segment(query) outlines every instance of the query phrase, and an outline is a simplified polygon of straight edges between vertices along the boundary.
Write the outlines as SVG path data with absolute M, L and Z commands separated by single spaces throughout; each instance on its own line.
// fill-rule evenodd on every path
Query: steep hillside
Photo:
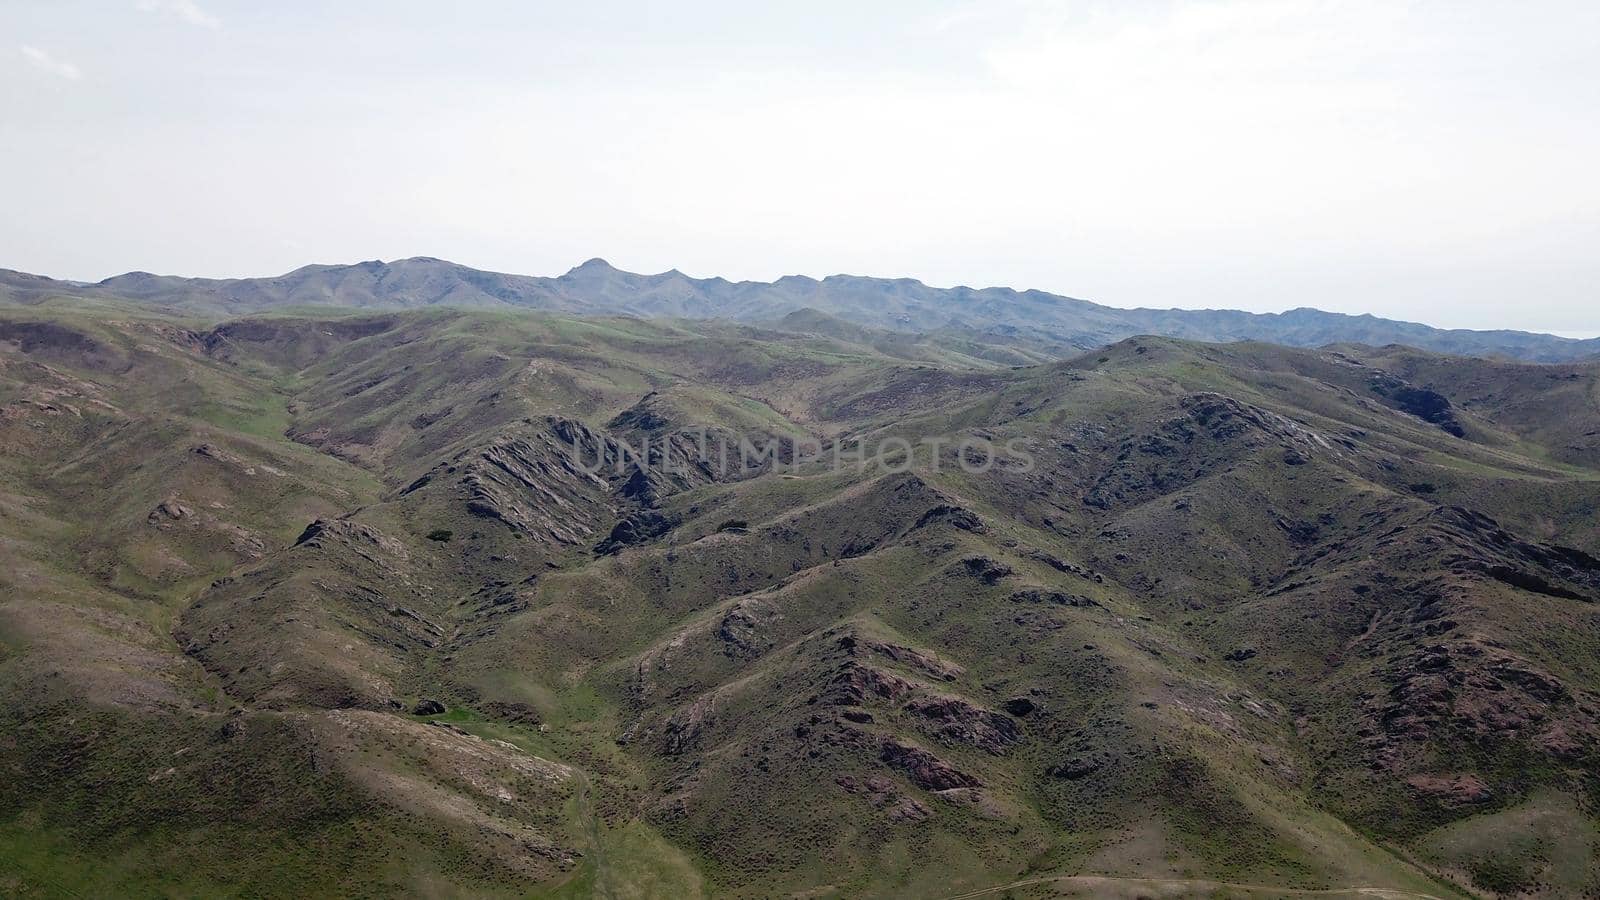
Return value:
M 261 314 L 215 323 L 156 315 L 149 305 L 72 311 L 53 301 L 0 312 L 0 768 L 0 885 L 21 896 L 380 893 L 565 896 L 965 896 L 1014 884 L 1018 895 L 1200 895 L 1576 896 L 1600 894 L 1600 532 L 1600 465 L 1591 442 L 1600 366 L 1502 364 L 1385 347 L 1316 351 L 1139 337 L 1071 356 L 1060 346 L 987 344 L 950 329 L 911 338 L 852 323 L 808 296 L 781 321 L 759 297 L 734 315 L 767 323 L 573 317 L 500 308 Z M 357 305 L 381 283 L 422 306 L 441 286 L 426 273 L 286 277 L 282 302 Z M 698 317 L 702 282 L 661 276 L 662 311 Z M 620 295 L 634 277 L 587 265 L 585 296 Z M 214 282 L 200 308 L 227 308 L 245 289 Z M 186 286 L 166 284 L 148 294 L 187 307 Z
M 1137 335 L 1152 334 L 1204 341 L 1256 340 L 1309 348 L 1344 342 L 1378 346 L 1397 343 L 1439 352 L 1550 362 L 1600 358 L 1600 338 L 1586 341 L 1514 331 L 1446 330 L 1386 319 L 1296 309 L 1279 315 L 1223 310 L 1119 309 L 1035 290 L 934 288 L 910 278 L 890 279 L 837 275 L 821 279 L 790 275 L 771 283 L 692 278 L 676 270 L 654 275 L 627 273 L 595 258 L 558 277 L 537 277 L 481 271 L 438 259 L 419 257 L 388 262 L 371 261 L 350 265 L 311 265 L 271 278 L 207 279 L 128 273 L 90 285 L 0 270 L 0 303 L 37 304 L 72 296 L 106 304 L 124 300 L 186 312 L 225 317 L 287 307 L 419 308 L 428 306 L 515 307 L 581 314 L 773 322 L 798 313 L 797 327 L 807 315 L 822 333 L 837 333 L 829 318 L 875 329 L 930 335 L 936 343 L 1002 364 L 1021 364 L 1065 356 Z

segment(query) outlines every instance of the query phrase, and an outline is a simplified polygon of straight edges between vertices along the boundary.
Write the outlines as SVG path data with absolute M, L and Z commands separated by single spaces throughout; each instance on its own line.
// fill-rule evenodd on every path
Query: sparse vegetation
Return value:
M 1010 369 L 1038 345 L 955 347 L 807 317 L 804 330 L 505 312 L 276 313 L 218 324 L 126 308 L 42 307 L 0 310 L 0 321 L 50 324 L 0 346 L 0 767 L 0 893 L 312 895 L 361 892 L 574 896 L 943 896 L 1054 876 L 1244 884 L 1272 890 L 1378 887 L 1443 898 L 1464 891 L 1595 892 L 1600 578 L 1600 455 L 1596 365 L 1519 366 L 1393 350 L 1329 352 L 1151 338 Z M 724 477 L 689 464 L 697 428 L 761 439 L 899 434 L 919 448 L 908 473 L 827 463 Z M 920 440 L 980 434 L 1027 448 L 1034 464 L 966 473 Z M 1373 369 L 1444 396 L 1465 437 L 1372 398 Z M 645 433 L 680 465 L 644 471 L 581 464 Z

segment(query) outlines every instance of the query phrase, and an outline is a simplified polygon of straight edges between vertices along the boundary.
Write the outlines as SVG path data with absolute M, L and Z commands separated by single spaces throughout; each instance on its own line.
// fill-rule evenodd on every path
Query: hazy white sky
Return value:
M 788 273 L 910 275 L 931 283 L 1036 287 L 1120 306 L 1236 307 L 1268 312 L 1306 305 L 1459 326 L 1600 333 L 1600 2 L 1244 1 L 1180 2 L 758 2 L 236 3 L 217 0 L 0 0 L 0 266 L 88 280 L 132 269 L 199 275 L 273 274 L 304 264 L 432 254 L 483 268 L 552 275 L 596 254 L 625 269 L 769 279 Z

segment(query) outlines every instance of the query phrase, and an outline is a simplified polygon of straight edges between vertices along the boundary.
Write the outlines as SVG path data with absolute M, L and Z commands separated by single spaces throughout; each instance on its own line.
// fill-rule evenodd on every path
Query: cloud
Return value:
M 82 72 L 78 66 L 70 62 L 56 58 L 44 50 L 25 45 L 20 48 L 21 54 L 34 66 L 40 70 L 64 79 L 77 80 L 82 77 Z
M 221 24 L 220 19 L 205 10 L 192 0 L 137 0 L 137 8 L 143 12 L 171 15 L 193 25 L 209 28 L 218 28 Z
M 982 7 L 966 5 L 945 10 L 924 21 L 933 32 L 945 32 L 965 26 L 984 17 L 985 13 Z

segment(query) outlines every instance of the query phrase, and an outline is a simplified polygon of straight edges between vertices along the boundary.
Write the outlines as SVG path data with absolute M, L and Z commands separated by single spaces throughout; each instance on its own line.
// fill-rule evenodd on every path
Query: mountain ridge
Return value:
M 1367 886 L 1409 896 L 1593 896 L 1600 887 L 1600 640 L 1600 364 L 1508 364 L 1394 348 L 1303 349 L 1140 336 L 1045 364 L 979 360 L 955 347 L 807 312 L 778 325 L 461 309 L 256 315 L 210 325 L 145 309 L 72 303 L 0 310 L 0 725 L 1 884 L 48 895 L 222 894 L 245 883 L 262 895 L 946 897 L 1051 877 L 1209 878 L 1283 895 Z
M 1399 344 L 1450 354 L 1507 358 L 1533 362 L 1568 362 L 1600 357 L 1600 338 L 1582 339 L 1514 330 L 1444 329 L 1365 314 L 1353 315 L 1300 306 L 1277 314 L 1225 309 L 1123 309 L 1035 289 L 932 287 L 916 279 L 834 274 L 821 279 L 789 274 L 770 282 L 691 277 L 675 269 L 653 275 L 627 272 L 596 256 L 558 276 L 533 276 L 482 270 L 434 257 L 419 256 L 389 261 L 371 260 L 350 264 L 310 264 L 277 276 L 221 279 L 160 275 L 135 270 L 92 283 L 59 280 L 12 270 L 0 270 L 0 302 L 27 305 L 72 298 L 130 302 L 201 315 L 227 317 L 298 306 L 386 309 L 430 307 L 511 307 L 584 314 L 620 314 L 651 318 L 723 319 L 754 324 L 769 323 L 807 308 L 859 325 L 902 332 L 941 332 L 1008 346 L 1023 342 L 1059 358 L 1141 334 L 1215 342 L 1259 340 L 1303 348 L 1348 342 L 1376 346 Z

